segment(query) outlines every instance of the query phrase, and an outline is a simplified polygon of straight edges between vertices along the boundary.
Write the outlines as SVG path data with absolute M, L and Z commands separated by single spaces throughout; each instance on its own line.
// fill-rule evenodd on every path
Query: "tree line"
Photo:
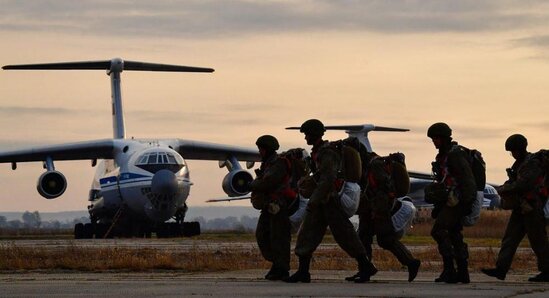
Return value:
M 42 220 L 39 212 L 37 211 L 32 212 L 26 211 L 22 214 L 21 219 L 9 220 L 4 216 L 0 216 L 0 228 L 11 229 L 72 229 L 76 223 L 86 223 L 90 222 L 89 217 L 81 217 L 70 220 L 62 221 L 54 220 L 46 221 Z M 196 221 L 200 223 L 202 231 L 219 231 L 221 230 L 254 231 L 256 227 L 258 218 L 244 215 L 240 217 L 230 216 L 222 218 L 207 219 L 201 216 L 192 219 L 191 221 Z

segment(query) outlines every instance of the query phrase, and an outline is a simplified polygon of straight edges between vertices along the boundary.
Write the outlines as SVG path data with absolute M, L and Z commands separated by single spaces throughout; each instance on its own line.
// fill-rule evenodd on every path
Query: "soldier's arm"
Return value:
M 536 160 L 531 159 L 518 169 L 518 172 L 514 181 L 510 181 L 498 189 L 499 193 L 514 192 L 525 192 L 531 189 L 535 184 L 537 179 L 542 175 L 543 175 L 543 171 Z
M 313 192 L 309 201 L 309 204 L 315 205 L 316 204 L 322 204 L 327 202 L 329 195 L 333 190 L 335 181 L 337 177 L 338 164 L 337 164 L 339 160 L 336 152 L 330 149 L 325 149 L 319 157 L 319 165 L 318 169 L 319 177 L 317 182 L 317 186 Z
M 473 173 L 470 164 L 466 159 L 461 152 L 453 152 L 448 154 L 448 166 L 449 170 L 452 175 L 456 180 L 458 184 L 461 195 L 460 199 L 465 203 L 472 203 L 476 196 L 476 186 Z
M 287 166 L 283 159 L 278 159 L 264 174 L 261 179 L 256 179 L 250 183 L 250 189 L 253 191 L 266 192 L 273 191 L 279 188 L 284 179 L 287 174 Z

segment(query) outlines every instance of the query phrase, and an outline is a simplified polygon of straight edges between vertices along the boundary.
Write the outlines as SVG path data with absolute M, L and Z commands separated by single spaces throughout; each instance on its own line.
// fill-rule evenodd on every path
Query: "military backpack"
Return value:
M 454 145 L 452 150 L 459 150 L 465 153 L 466 158 L 470 165 L 472 170 L 477 190 L 478 191 L 483 191 L 485 187 L 486 181 L 486 164 L 482 156 L 481 152 L 475 149 L 470 149 L 461 145 Z

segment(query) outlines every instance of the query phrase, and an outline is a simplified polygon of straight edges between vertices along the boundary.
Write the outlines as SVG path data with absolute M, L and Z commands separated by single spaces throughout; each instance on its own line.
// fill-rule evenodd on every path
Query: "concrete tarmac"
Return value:
M 344 277 L 355 273 L 351 271 L 341 271 L 325 270 L 312 272 L 312 284 L 289 284 L 279 281 L 267 281 L 262 278 L 265 270 L 244 270 L 238 271 L 207 273 L 177 273 L 172 272 L 136 273 L 43 273 L 39 272 L 23 273 L 0 273 L 0 297 L 190 297 L 354 297 L 524 297 L 549 297 L 549 283 L 531 283 L 526 281 L 528 276 L 518 275 L 509 275 L 506 281 L 499 281 L 480 274 L 472 274 L 471 278 L 473 282 L 469 284 L 445 284 L 433 283 L 436 273 L 420 272 L 415 282 L 407 283 L 407 272 L 379 272 L 370 283 L 356 284 L 344 281 Z

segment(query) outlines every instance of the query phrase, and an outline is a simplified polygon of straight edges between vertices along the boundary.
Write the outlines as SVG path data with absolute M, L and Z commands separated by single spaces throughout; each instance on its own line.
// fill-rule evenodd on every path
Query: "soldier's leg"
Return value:
M 282 210 L 277 214 L 271 216 L 270 227 L 271 227 L 270 240 L 273 258 L 273 266 L 279 270 L 282 275 L 285 272 L 287 274 L 290 267 L 291 224 L 288 215 L 287 210 Z
M 469 255 L 468 248 L 467 244 L 463 240 L 463 236 L 462 232 L 463 228 L 459 220 L 453 227 L 449 229 L 449 233 L 452 244 L 454 249 L 454 253 L 457 267 L 457 276 L 458 282 L 469 283 L 470 281 L 468 269 L 468 261 Z
M 549 244 L 546 231 L 545 224 L 545 218 L 542 210 L 534 210 L 524 216 L 524 222 L 527 235 L 532 249 L 536 255 L 537 259 L 538 270 L 543 273 L 549 273 Z
M 310 211 L 307 211 L 301 226 L 298 232 L 295 249 L 295 254 L 299 257 L 312 257 L 313 253 L 321 242 L 326 232 L 327 226 L 327 222 L 325 218 L 322 206 L 320 206 Z
M 359 238 L 358 235 L 348 217 L 338 205 L 334 203 L 335 199 L 331 199 L 325 206 L 324 213 L 329 227 L 335 240 L 342 249 L 351 257 L 356 258 L 361 254 L 366 256 L 366 251 Z
M 521 241 L 524 237 L 526 233 L 523 216 L 520 210 L 514 210 L 511 215 L 508 222 L 503 238 L 501 242 L 501 246 L 496 263 L 496 269 L 503 273 L 503 278 L 509 270 L 511 266 L 512 261 L 517 249 Z
M 366 257 L 370 260 L 372 259 L 372 247 L 374 234 L 373 230 L 373 226 L 371 216 L 371 211 L 365 211 L 359 215 L 358 236 L 365 249 L 366 253 Z M 345 278 L 345 280 L 350 281 L 355 281 L 359 276 L 359 272 L 353 275 Z
M 323 206 L 318 206 L 312 210 L 308 210 L 305 215 L 304 219 L 298 233 L 295 250 L 295 254 L 299 257 L 299 267 L 296 273 L 295 273 L 288 278 L 284 279 L 285 282 L 294 283 L 300 282 L 309 283 L 310 281 L 310 272 L 309 274 L 310 261 L 313 253 L 321 242 L 327 228 L 327 222 L 324 216 Z
M 324 213 L 333 236 L 340 247 L 350 256 L 356 259 L 358 264 L 359 270 L 357 277 L 353 280 L 358 283 L 369 281 L 371 276 L 377 273 L 377 269 L 373 265 L 367 257 L 365 248 L 362 244 L 354 227 L 347 216 L 343 211 L 337 199 L 331 199 L 325 206 Z
M 449 229 L 455 221 L 454 216 L 455 211 L 451 207 L 445 206 L 441 208 L 439 213 L 436 218 L 431 231 L 431 235 L 438 245 L 438 250 L 442 257 L 444 267 L 442 272 L 439 277 L 435 279 L 435 282 L 442 282 L 453 283 L 457 282 L 457 278 L 454 263 L 454 252 L 449 233 Z
M 413 281 L 417 275 L 421 262 L 413 257 L 412 253 L 398 240 L 398 235 L 394 230 L 390 216 L 385 216 L 387 217 L 379 218 L 374 222 L 377 240 L 379 246 L 391 252 L 398 260 L 401 264 L 408 267 L 409 274 L 408 281 Z
M 371 217 L 371 213 L 366 213 L 362 214 L 359 214 L 358 236 L 362 243 L 366 251 L 366 253 L 369 259 L 372 260 L 372 248 L 374 233 L 374 229 L 373 222 Z
M 264 258 L 269 262 L 273 262 L 273 258 L 271 246 L 270 229 L 270 213 L 262 211 L 258 219 L 258 221 L 255 234 L 257 243 L 261 253 Z

